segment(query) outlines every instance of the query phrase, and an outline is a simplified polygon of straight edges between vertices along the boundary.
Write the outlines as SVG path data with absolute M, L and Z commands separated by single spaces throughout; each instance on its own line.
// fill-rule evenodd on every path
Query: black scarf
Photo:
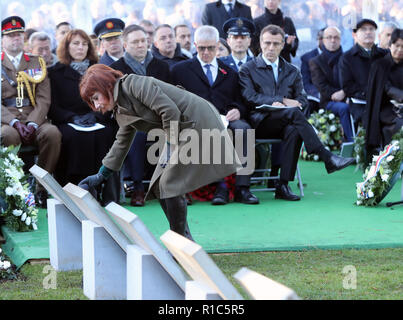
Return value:
M 284 29 L 284 19 L 282 11 L 278 8 L 276 13 L 274 14 L 272 14 L 266 7 L 266 16 L 270 22 L 270 24 L 273 24 L 278 26 Z
M 333 77 L 336 83 L 339 83 L 339 74 L 338 63 L 340 58 L 343 53 L 341 46 L 338 50 L 332 52 L 326 49 L 324 45 L 321 48 L 329 66 L 332 69 L 333 73 Z

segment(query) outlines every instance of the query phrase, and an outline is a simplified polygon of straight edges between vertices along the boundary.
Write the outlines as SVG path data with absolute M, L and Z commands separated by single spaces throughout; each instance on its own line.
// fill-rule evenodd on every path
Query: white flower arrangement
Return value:
M 317 112 L 312 113 L 308 121 L 315 129 L 319 138 L 323 144 L 328 150 L 333 151 L 339 150 L 341 146 L 344 133 L 340 122 L 339 118 L 329 111 L 325 111 L 324 109 L 319 109 Z M 305 160 L 312 161 L 319 161 L 319 157 L 313 154 L 309 155 L 304 147 L 301 152 L 301 158 Z
M 365 171 L 363 175 L 363 182 L 357 183 L 357 189 L 356 187 L 357 197 L 356 204 L 360 206 L 375 206 L 379 204 L 392 188 L 395 183 L 400 176 L 403 168 L 402 164 L 403 158 L 403 134 L 401 133 L 395 135 L 391 143 L 384 148 L 378 155 L 373 156 L 372 162 L 368 168 Z
M 0 249 L 0 281 L 5 280 L 11 280 L 16 278 L 16 272 L 13 270 L 15 269 L 11 262 L 8 260 L 6 260 L 6 258 L 3 254 L 1 247 Z
M 10 146 L 0 148 L 0 216 L 4 219 L 7 226 L 13 230 L 21 232 L 26 231 L 37 230 L 37 216 L 38 210 L 35 205 L 34 195 L 29 190 L 27 180 L 22 169 L 24 163 L 17 155 L 19 147 Z

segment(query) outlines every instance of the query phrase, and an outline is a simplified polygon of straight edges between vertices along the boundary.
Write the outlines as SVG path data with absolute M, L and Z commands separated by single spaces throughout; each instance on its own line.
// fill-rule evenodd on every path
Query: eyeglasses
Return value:
M 203 51 L 207 50 L 210 52 L 213 52 L 216 48 L 216 46 L 197 46 L 197 49 L 201 51 L 201 52 L 205 52 Z
M 324 37 L 324 39 L 329 40 L 340 40 L 340 37 L 338 36 L 326 36 L 328 37 Z

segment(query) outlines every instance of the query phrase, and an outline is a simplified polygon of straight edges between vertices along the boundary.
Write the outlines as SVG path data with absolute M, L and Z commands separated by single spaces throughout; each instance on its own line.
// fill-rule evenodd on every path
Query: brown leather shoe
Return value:
M 145 198 L 144 191 L 141 191 L 133 190 L 133 192 L 131 198 L 130 205 L 133 206 L 144 206 L 145 203 L 144 196 Z

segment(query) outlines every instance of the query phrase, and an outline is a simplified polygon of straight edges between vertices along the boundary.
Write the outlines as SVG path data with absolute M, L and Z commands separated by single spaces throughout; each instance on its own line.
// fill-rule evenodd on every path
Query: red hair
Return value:
M 113 90 L 117 80 L 123 76 L 122 72 L 113 69 L 105 65 L 101 64 L 95 64 L 87 69 L 86 73 L 85 73 L 80 82 L 79 88 L 81 97 L 90 107 L 92 109 L 96 111 L 94 104 L 92 102 L 91 97 L 97 92 L 98 92 L 112 100 L 113 98 Z

